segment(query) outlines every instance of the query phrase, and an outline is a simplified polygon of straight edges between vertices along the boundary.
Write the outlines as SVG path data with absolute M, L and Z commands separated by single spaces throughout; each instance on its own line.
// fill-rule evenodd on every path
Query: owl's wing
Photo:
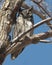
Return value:
M 17 21 L 15 25 L 14 25 L 13 38 L 14 38 L 20 34 L 20 33 L 24 32 L 23 19 L 23 17 L 21 16 L 19 16 L 16 21 Z M 21 52 L 25 49 L 24 48 L 18 49 L 17 48 L 15 49 L 14 50 L 11 54 L 11 58 L 14 59 L 19 55 L 21 54 L 19 53 L 23 53 Z M 22 42 L 17 42 L 18 44 Z
M 16 49 L 18 48 L 16 48 L 11 55 L 11 59 L 14 60 L 16 57 L 17 59 L 17 55 L 18 57 L 22 52 L 24 49 L 25 48 Z M 17 42 L 20 43 L 22 42 Z

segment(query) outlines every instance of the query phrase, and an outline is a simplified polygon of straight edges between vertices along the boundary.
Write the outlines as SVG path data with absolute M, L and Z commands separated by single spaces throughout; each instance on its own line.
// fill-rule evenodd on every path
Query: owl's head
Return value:
M 20 11 L 20 15 L 21 14 L 26 18 L 27 16 L 27 18 L 32 16 L 32 11 L 33 7 L 32 7 L 28 9 L 20 9 L 19 13 Z

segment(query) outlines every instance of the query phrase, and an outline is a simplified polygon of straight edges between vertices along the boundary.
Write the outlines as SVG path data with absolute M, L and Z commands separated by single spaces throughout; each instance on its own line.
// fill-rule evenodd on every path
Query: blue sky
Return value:
M 27 46 L 24 50 L 15 60 L 11 60 L 10 55 L 7 56 L 4 63 L 2 64 L 5 65 L 12 65 L 10 64 L 15 65 L 52 65 L 52 44 L 39 43 L 37 44 L 34 45 L 34 44 Z M 38 33 L 47 31 L 49 28 L 46 24 L 41 26 L 40 27 L 35 29 L 34 32 L 34 33 Z M 34 19 L 35 23 L 39 22 L 41 19 L 35 15 L 34 14 Z M 52 6 L 52 0 L 46 0 L 47 3 Z M 27 0 L 27 1 L 28 1 L 29 0 Z M 30 5 L 30 4 L 29 3 L 29 5 Z

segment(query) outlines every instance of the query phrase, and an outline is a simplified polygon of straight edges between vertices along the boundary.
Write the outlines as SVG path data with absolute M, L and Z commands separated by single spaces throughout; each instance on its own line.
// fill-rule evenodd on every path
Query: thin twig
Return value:
M 40 3 L 39 3 L 34 0 L 32 0 L 33 2 L 37 4 L 40 8 L 42 8 L 43 11 L 50 17 L 52 17 L 46 9 L 43 8 L 45 7 L 42 7 Z M 48 25 L 52 25 L 52 24 L 49 23 L 51 22 L 47 22 L 47 25 L 52 29 L 52 26 L 50 26 Z
M 40 42 L 45 43 L 52 43 L 52 41 L 50 40 L 40 40 Z
M 43 9 L 44 12 L 45 10 L 46 15 L 47 14 L 50 18 L 51 16 L 47 10 L 45 9 L 44 9 L 45 8 L 40 5 L 42 4 L 40 4 L 34 0 L 32 0 L 33 2 L 37 4 L 37 5 Z

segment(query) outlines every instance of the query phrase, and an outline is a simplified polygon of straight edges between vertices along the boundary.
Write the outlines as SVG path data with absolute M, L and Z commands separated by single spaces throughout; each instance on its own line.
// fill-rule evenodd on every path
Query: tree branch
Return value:
M 8 50 L 11 50 L 11 48 L 15 48 L 13 46 L 16 46 L 16 42 L 19 42 L 20 41 L 19 39 L 22 38 L 24 35 L 31 31 L 33 29 L 46 22 L 49 20 L 49 21 L 52 20 L 52 18 L 47 18 L 47 19 L 43 20 L 42 21 L 34 25 L 32 28 L 23 33 L 22 33 L 11 41 L 11 43 L 15 43 L 11 45 L 11 47 L 8 48 Z M 37 35 L 37 36 L 40 36 L 40 37 L 38 37 L 38 41 L 45 38 L 45 35 L 47 39 L 50 35 L 49 32 L 45 34 L 42 33 L 43 34 Z M 28 40 L 33 41 L 29 38 Z M 6 51 L 7 53 L 9 53 L 9 51 Z M 37 37 L 35 37 L 35 40 Z M 49 36 L 47 37 L 47 36 Z M 48 34 L 48 35 L 47 35 Z M 33 35 L 34 36 L 34 35 Z M 42 38 L 43 37 L 43 38 Z M 34 39 L 34 38 L 33 39 Z M 36 41 L 35 41 L 36 42 Z M 30 42 L 31 43 L 31 42 Z M 17 44 L 18 45 L 18 44 Z M 20 45 L 20 44 L 19 44 Z
M 40 6 L 42 5 L 34 0 L 32 0 L 33 2 L 37 4 L 40 8 L 42 8 L 45 13 L 50 17 L 52 17 L 46 9 L 45 10 L 43 6 Z M 51 25 L 49 21 L 48 20 L 47 24 L 52 30 L 52 23 Z
M 52 41 L 50 40 L 40 40 L 40 42 L 45 43 L 52 43 Z
M 40 42 L 41 39 L 45 39 L 51 37 L 52 37 L 52 29 L 51 31 L 43 33 L 32 35 L 34 36 L 28 37 L 26 36 L 24 40 L 23 39 L 22 43 L 18 44 L 18 41 L 17 44 L 15 43 L 12 44 L 10 48 L 9 46 L 8 50 L 7 48 L 5 53 L 7 54 L 5 55 L 7 55 L 12 52 L 14 52 L 12 51 L 16 48 L 19 49 L 24 47 L 32 43 L 34 44 L 38 44 L 36 43 Z M 16 40 L 17 40 L 17 39 L 16 38 Z M 14 40 L 14 42 L 15 42 L 15 41 Z M 19 42 L 20 42 L 20 41 L 19 40 Z M 26 41 L 27 41 L 27 42 L 26 43 Z

